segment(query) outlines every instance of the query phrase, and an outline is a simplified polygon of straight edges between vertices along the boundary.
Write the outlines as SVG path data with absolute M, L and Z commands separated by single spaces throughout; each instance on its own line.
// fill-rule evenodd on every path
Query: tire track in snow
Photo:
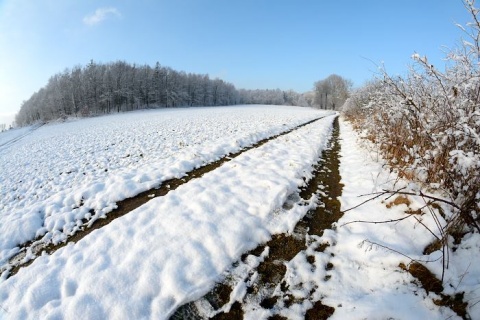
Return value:
M 32 133 L 37 130 L 45 124 L 41 124 L 39 125 L 33 126 L 32 129 L 19 136 L 12 138 L 12 139 L 0 144 L 0 152 L 3 151 L 16 143 Z
M 29 266 L 39 255 L 45 253 L 50 254 L 70 243 L 79 241 L 93 231 L 102 228 L 114 220 L 125 215 L 146 203 L 153 198 L 163 196 L 194 179 L 199 178 L 208 172 L 212 171 L 243 153 L 252 149 L 257 148 L 272 140 L 292 132 L 328 116 L 326 115 L 309 121 L 281 133 L 259 141 L 235 153 L 226 155 L 220 159 L 205 165 L 186 173 L 182 178 L 174 178 L 162 182 L 160 186 L 140 193 L 133 197 L 125 199 L 116 203 L 117 207 L 108 213 L 105 219 L 88 220 L 84 219 L 82 227 L 75 234 L 69 235 L 66 241 L 57 244 L 42 242 L 41 238 L 19 245 L 21 251 L 11 258 L 8 264 L 0 269 L 0 273 L 3 277 L 5 272 L 7 272 L 6 278 L 13 276 L 17 273 L 20 268 Z

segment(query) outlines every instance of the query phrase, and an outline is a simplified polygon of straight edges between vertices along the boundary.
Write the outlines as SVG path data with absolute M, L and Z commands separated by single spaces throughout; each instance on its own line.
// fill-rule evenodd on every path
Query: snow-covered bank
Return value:
M 149 189 L 170 178 L 183 176 L 186 172 L 268 137 L 325 114 L 317 110 L 307 108 L 272 106 L 238 106 L 230 107 L 174 109 L 154 110 L 107 116 L 57 124 L 46 125 L 19 140 L 0 149 L 0 265 L 4 264 L 8 258 L 18 251 L 17 245 L 43 234 L 45 240 L 61 241 L 79 226 L 82 219 L 97 218 L 110 211 L 118 201 Z
M 312 170 L 311 164 L 317 159 L 330 134 L 333 115 L 264 144 L 259 148 L 250 150 L 199 179 L 193 180 L 163 197 L 155 199 L 127 215 L 94 232 L 75 244 L 70 244 L 51 255 L 39 257 L 29 267 L 22 269 L 14 276 L 0 283 L 0 315 L 13 318 L 57 318 L 75 319 L 79 316 L 91 319 L 116 318 L 120 319 L 143 318 L 164 319 L 180 305 L 203 295 L 240 254 L 269 239 L 271 234 L 289 231 L 309 207 L 303 206 L 294 206 L 290 209 L 282 209 L 282 205 L 289 194 L 294 192 Z M 311 114 L 318 116 L 318 111 Z
M 459 318 L 450 308 L 436 306 L 432 300 L 441 298 L 432 292 L 428 293 L 417 284 L 412 276 L 398 267 L 401 262 L 407 264 L 411 261 L 392 249 L 419 261 L 439 259 L 441 251 L 437 251 L 428 256 L 422 254 L 423 250 L 434 238 L 427 229 L 417 222 L 414 217 L 398 222 L 381 224 L 355 223 L 345 224 L 355 220 L 383 221 L 405 217 L 405 212 L 408 208 L 406 203 L 388 206 L 396 197 L 386 200 L 383 196 L 345 213 L 338 223 L 335 231 L 331 230 L 325 233 L 323 241 L 327 241 L 332 245 L 325 250 L 327 255 L 334 254 L 330 261 L 336 267 L 330 272 L 331 277 L 329 281 L 322 284 L 323 303 L 336 308 L 331 319 L 344 319 L 354 317 L 360 319 L 454 319 Z M 403 186 L 401 180 L 394 186 L 395 176 L 382 166 L 382 162 L 377 162 L 377 155 L 360 147 L 351 126 L 343 122 L 341 126 L 342 144 L 340 171 L 344 185 L 341 201 L 343 210 L 354 207 L 370 197 L 359 197 L 359 195 L 372 193 L 384 189 L 397 189 Z M 480 266 L 477 261 L 480 250 L 480 236 L 476 234 L 467 237 L 456 251 L 450 253 L 450 265 L 445 275 L 444 293 L 449 294 L 465 292 L 464 300 L 469 302 L 468 312 L 473 319 L 480 319 Z M 433 231 L 438 230 L 430 214 L 416 216 Z M 425 264 L 440 279 L 442 264 L 440 260 Z M 418 197 L 409 197 L 409 208 L 415 210 L 426 204 Z M 294 281 L 304 281 L 311 280 L 311 275 L 306 275 L 307 279 L 297 279 Z

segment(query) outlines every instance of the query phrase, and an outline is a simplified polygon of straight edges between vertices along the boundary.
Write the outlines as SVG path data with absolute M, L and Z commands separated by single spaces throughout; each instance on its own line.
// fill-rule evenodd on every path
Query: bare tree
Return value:
M 314 101 L 315 105 L 322 109 L 329 109 L 336 110 L 340 108 L 349 96 L 349 93 L 352 87 L 352 81 L 335 74 L 333 74 L 323 80 L 317 81 L 314 85 L 314 93 L 315 91 Z

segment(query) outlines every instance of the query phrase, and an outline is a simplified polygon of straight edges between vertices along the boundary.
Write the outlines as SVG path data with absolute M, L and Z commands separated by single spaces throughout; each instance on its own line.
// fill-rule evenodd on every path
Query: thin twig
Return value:
M 460 279 L 457 285 L 456 287 L 455 285 L 455 291 L 457 290 L 464 278 L 468 272 L 469 269 L 471 265 L 471 262 L 470 262 L 467 268 L 463 274 L 462 274 Z
M 428 208 L 434 220 L 441 235 L 442 251 L 442 272 L 441 279 L 442 283 L 444 281 L 445 271 L 449 266 L 449 255 L 447 234 L 445 233 L 443 228 L 438 217 L 435 213 L 430 206 Z M 421 196 L 425 203 L 427 203 L 425 197 Z
M 413 261 L 428 263 L 437 261 L 441 258 L 438 258 L 434 260 L 428 260 L 414 259 L 407 255 L 399 251 L 384 245 L 378 244 L 378 243 L 367 240 L 364 240 L 364 242 L 370 243 L 370 244 L 378 246 L 383 248 L 401 255 Z
M 429 228 L 419 219 L 416 216 L 415 218 L 417 221 L 418 222 L 430 232 L 437 240 L 441 241 L 441 238 L 440 238 Z
M 385 201 L 391 198 L 395 195 L 401 193 L 399 192 L 407 187 L 403 187 L 399 189 L 394 191 L 395 192 L 391 193 L 391 195 L 386 198 L 385 197 Z
M 385 192 L 383 192 L 371 198 L 366 200 L 359 204 L 351 208 L 347 209 L 341 212 L 343 215 L 344 213 L 357 208 L 368 202 L 380 197 L 387 193 Z M 366 195 L 362 195 L 358 197 L 361 197 Z
M 384 193 L 391 193 L 396 192 L 397 194 L 408 195 L 425 197 L 425 198 L 440 202 L 445 203 L 455 208 L 460 210 L 460 207 L 453 202 L 449 201 L 439 198 L 431 196 L 425 194 L 421 191 L 417 194 L 418 193 L 409 192 L 397 191 L 385 190 L 384 188 Z
M 0 304 L 0 308 L 6 312 L 4 313 L 9 313 L 7 309 L 6 309 L 1 305 Z
M 406 219 L 412 216 L 413 215 L 408 215 L 406 216 L 398 219 L 394 219 L 382 221 L 372 221 L 358 220 L 347 222 L 341 225 L 340 227 L 346 226 L 346 225 L 354 223 L 363 223 L 376 224 L 389 223 L 401 221 Z

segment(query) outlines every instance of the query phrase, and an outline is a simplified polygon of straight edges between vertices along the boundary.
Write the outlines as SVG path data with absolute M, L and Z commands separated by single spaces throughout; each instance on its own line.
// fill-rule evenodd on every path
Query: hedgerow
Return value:
M 354 123 L 355 127 L 366 132 L 366 136 L 376 144 L 389 165 L 398 172 L 399 176 L 416 182 L 426 190 L 443 194 L 451 206 L 453 215 L 447 219 L 447 224 L 443 227 L 446 231 L 465 232 L 475 230 L 480 232 L 480 35 L 479 11 L 475 6 L 475 0 L 464 0 L 464 5 L 471 15 L 472 21 L 465 26 L 459 26 L 464 32 L 466 36 L 457 47 L 449 51 L 445 56 L 447 63 L 444 70 L 439 70 L 429 62 L 427 57 L 416 54 L 412 55 L 413 63 L 405 77 L 392 77 L 381 66 L 379 75 L 373 80 L 355 91 L 343 106 L 343 112 L 346 118 Z

